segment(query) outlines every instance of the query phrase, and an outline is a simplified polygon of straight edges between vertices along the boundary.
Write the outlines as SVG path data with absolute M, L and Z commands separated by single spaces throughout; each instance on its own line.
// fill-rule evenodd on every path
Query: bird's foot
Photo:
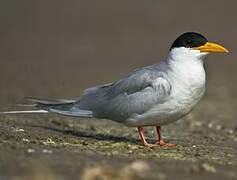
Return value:
M 157 140 L 156 145 L 157 145 L 165 147 L 173 147 L 177 145 L 174 144 L 166 143 L 162 140 L 158 141 Z
M 158 147 L 158 144 L 154 144 L 144 143 L 144 146 L 149 148 L 153 148 Z

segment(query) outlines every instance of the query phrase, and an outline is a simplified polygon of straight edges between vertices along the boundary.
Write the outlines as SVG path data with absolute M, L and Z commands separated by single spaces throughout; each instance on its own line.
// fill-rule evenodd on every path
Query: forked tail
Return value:
M 33 104 L 29 106 L 37 108 L 36 110 L 26 110 L 14 111 L 10 111 L 0 112 L 0 114 L 19 114 L 38 113 L 47 113 L 51 112 L 67 116 L 81 117 L 85 117 L 89 118 L 93 117 L 93 112 L 88 110 L 82 110 L 78 108 L 73 108 L 73 106 L 76 102 L 76 100 L 58 99 L 52 100 L 48 100 L 36 98 L 28 98 L 26 99 L 34 103 Z
M 0 112 L 0 114 L 23 114 L 38 113 L 48 113 L 48 111 L 44 110 L 21 110 L 23 111 L 19 110 L 21 111 L 8 111 Z

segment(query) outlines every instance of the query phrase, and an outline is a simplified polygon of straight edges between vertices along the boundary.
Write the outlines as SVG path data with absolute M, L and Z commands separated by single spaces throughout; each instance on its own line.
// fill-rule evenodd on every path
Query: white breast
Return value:
M 189 56 L 182 56 L 182 60 L 176 60 L 178 59 L 173 60 L 170 64 L 170 66 L 172 66 L 171 70 L 169 71 L 169 75 L 170 81 L 172 84 L 173 89 L 170 102 L 168 104 L 173 108 L 175 112 L 172 116 L 173 118 L 166 117 L 171 121 L 176 120 L 177 120 L 191 111 L 200 100 L 202 97 L 205 91 L 205 87 L 206 75 L 203 64 L 203 60 L 195 57 Z
M 144 125 L 142 126 L 161 125 L 168 124 L 175 121 L 179 119 L 191 111 L 200 100 L 204 94 L 205 88 L 205 78 L 206 80 L 205 71 L 203 65 L 203 59 L 206 54 L 200 55 L 200 53 L 195 51 L 191 55 L 189 50 L 185 56 L 186 49 L 182 49 L 182 54 L 180 51 L 176 52 L 175 51 L 170 53 L 168 59 L 167 77 L 172 86 L 172 90 L 169 99 L 165 103 L 155 106 L 144 114 L 133 117 L 134 125 Z M 136 119 L 134 122 L 134 118 Z

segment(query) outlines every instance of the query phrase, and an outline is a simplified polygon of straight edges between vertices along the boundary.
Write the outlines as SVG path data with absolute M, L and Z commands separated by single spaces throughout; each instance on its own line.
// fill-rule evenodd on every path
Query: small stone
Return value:
M 44 142 L 42 143 L 45 145 L 54 144 L 52 145 L 57 144 L 50 138 L 46 138 L 48 139 Z
M 148 165 L 146 162 L 139 160 L 137 161 L 136 161 L 132 163 L 131 162 L 130 168 L 133 170 L 137 172 L 142 172 L 147 171 L 151 170 L 150 169 L 149 163 Z
M 213 124 L 211 123 L 209 123 L 208 126 L 208 128 L 213 128 Z
M 198 121 L 194 121 L 196 122 L 193 122 L 193 126 L 196 127 L 201 127 L 203 125 L 202 122 Z
M 83 180 L 87 180 L 104 179 L 112 179 L 112 177 L 116 176 L 116 175 L 113 169 L 102 167 L 93 167 L 91 168 L 86 168 L 83 173 L 81 179 Z
M 119 179 L 142 179 L 146 177 L 149 173 L 151 170 L 151 169 L 150 165 L 146 162 L 142 160 L 139 160 L 135 161 L 122 168 L 120 172 L 118 173 L 121 174 L 121 178 Z
M 17 129 L 14 131 L 19 132 L 24 132 L 26 130 L 19 128 L 21 129 Z
M 29 142 L 29 139 L 23 138 L 23 140 L 22 138 L 23 142 Z
M 52 154 L 54 152 L 51 150 L 43 149 L 42 151 L 43 153 Z
M 234 132 L 232 129 L 229 129 L 227 132 L 227 133 L 232 135 Z
M 216 128 L 216 130 L 222 130 L 224 128 L 220 125 L 217 125 Z
M 202 167 L 205 171 L 213 173 L 216 173 L 216 171 L 215 167 L 210 165 L 206 163 L 204 163 L 201 165 L 201 169 Z
M 27 149 L 27 152 L 30 153 L 34 153 L 36 151 L 33 149 Z

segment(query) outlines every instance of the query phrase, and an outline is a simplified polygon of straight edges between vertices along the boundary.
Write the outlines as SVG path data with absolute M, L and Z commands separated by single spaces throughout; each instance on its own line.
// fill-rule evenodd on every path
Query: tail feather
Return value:
M 20 114 L 35 113 L 48 113 L 48 111 L 44 110 L 27 110 L 25 111 L 10 111 L 0 112 L 0 114 Z
M 26 99 L 32 102 L 37 104 L 48 105 L 59 105 L 68 104 L 72 104 L 76 102 L 76 100 L 60 99 L 48 100 L 44 99 L 36 98 L 35 98 L 30 97 Z
M 13 106 L 22 107 L 35 107 L 37 105 L 35 104 L 17 104 Z
M 38 108 L 38 110 L 26 110 L 14 111 L 10 111 L 0 112 L 0 114 L 16 114 L 35 113 L 48 113 L 50 112 L 59 114 L 63 115 L 68 116 L 87 118 L 92 118 L 93 116 L 93 112 L 88 110 L 83 110 L 76 108 L 77 109 L 73 109 L 73 104 L 78 100 L 70 100 L 62 99 L 50 100 L 35 98 L 26 98 L 30 101 L 34 103 L 33 105 L 22 105 L 24 106 L 28 106 Z
M 93 116 L 93 115 L 92 111 L 85 110 L 81 110 L 79 109 L 76 111 L 67 111 L 55 109 L 53 109 L 52 108 L 48 111 L 55 113 L 67 116 L 79 117 L 83 117 L 92 118 Z

